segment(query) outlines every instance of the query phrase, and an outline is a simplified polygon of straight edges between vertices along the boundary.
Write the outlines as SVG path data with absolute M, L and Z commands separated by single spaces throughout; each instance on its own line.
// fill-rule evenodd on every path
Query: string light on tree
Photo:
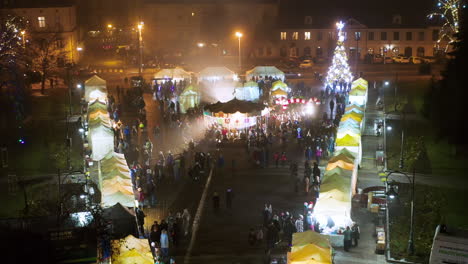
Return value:
M 446 47 L 446 51 L 450 43 L 457 41 L 455 34 L 459 32 L 459 26 L 460 20 L 459 20 L 461 8 L 466 8 L 466 5 L 462 3 L 464 0 L 440 0 L 437 4 L 437 11 L 428 15 L 429 19 L 439 18 L 443 20 L 443 24 L 439 33 L 439 38 L 437 42 L 439 44 L 445 37 L 450 41 Z
M 345 24 L 341 21 L 336 24 L 338 31 L 338 39 L 331 65 L 329 68 L 326 79 L 326 85 L 332 87 L 334 83 L 349 83 L 352 81 L 353 77 L 349 67 L 348 60 L 344 45 L 345 37 L 343 31 Z

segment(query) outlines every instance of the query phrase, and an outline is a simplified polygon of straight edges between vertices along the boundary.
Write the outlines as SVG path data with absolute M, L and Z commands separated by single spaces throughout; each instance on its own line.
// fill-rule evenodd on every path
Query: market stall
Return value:
M 232 71 L 225 67 L 207 67 L 198 73 L 198 81 L 204 81 L 213 82 L 225 80 L 226 81 L 237 81 L 238 78 L 236 73 Z
M 266 77 L 270 77 L 284 81 L 285 77 L 285 76 L 284 72 L 283 72 L 274 66 L 257 66 L 252 69 L 247 71 L 246 74 L 246 80 L 252 80 L 254 77 L 260 79 L 265 79 Z
M 102 159 L 110 152 L 114 151 L 114 133 L 112 129 L 102 122 L 99 121 L 95 123 L 91 122 L 88 124 L 89 129 L 88 136 L 90 145 L 92 150 L 92 159 L 98 161 Z
M 136 264 L 134 263 L 143 264 L 153 264 L 154 261 L 149 244 L 148 239 L 142 239 L 136 238 L 131 235 L 129 235 L 123 239 L 117 240 L 112 240 L 112 249 L 113 247 L 112 256 L 112 263 L 121 264 Z
M 106 81 L 102 79 L 96 75 L 93 76 L 85 81 L 85 99 L 87 102 L 91 102 L 97 100 L 99 100 L 105 102 L 107 101 L 107 94 Z
M 239 100 L 250 101 L 257 101 L 260 97 L 260 92 L 259 88 L 258 83 L 257 83 L 253 81 L 250 81 L 243 84 L 244 85 L 241 84 L 237 87 L 235 89 L 235 98 Z
M 288 264 L 332 264 L 332 248 L 328 237 L 320 234 L 311 230 L 307 231 L 293 234 L 293 238 L 292 243 L 291 252 L 288 253 L 287 260 Z
M 170 80 L 179 82 L 185 80 L 190 80 L 191 78 L 191 74 L 183 69 L 179 67 L 175 67 L 177 68 L 170 68 L 162 69 L 159 71 L 154 75 L 154 79 L 165 81 L 163 80 Z
M 349 99 L 348 99 L 350 104 L 356 104 L 362 106 L 363 106 L 366 104 L 367 100 L 367 90 L 356 89 L 352 89 L 349 93 Z
M 180 110 L 182 113 L 186 113 L 188 109 L 197 107 L 200 103 L 200 98 L 201 98 L 199 90 L 200 89 L 196 86 L 191 84 L 187 87 L 184 90 L 179 96 Z

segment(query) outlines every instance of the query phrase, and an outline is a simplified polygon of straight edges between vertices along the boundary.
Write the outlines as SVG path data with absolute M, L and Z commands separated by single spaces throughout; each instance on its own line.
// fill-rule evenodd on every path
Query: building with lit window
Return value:
M 414 25 L 402 24 L 402 17 L 398 15 L 394 15 L 389 23 L 382 25 L 366 25 L 361 23 L 357 20 L 352 18 L 345 20 L 346 25 L 344 30 L 346 39 L 345 45 L 347 49 L 350 60 L 356 59 L 363 60 L 377 54 L 390 57 L 396 56 L 401 54 L 407 57 L 414 56 L 422 57 L 439 55 L 445 49 L 445 43 L 438 43 L 439 31 L 439 26 L 423 25 Z M 336 21 L 328 19 L 326 25 L 322 19 L 319 23 L 315 24 L 312 17 L 306 17 L 305 21 L 311 22 L 298 28 L 280 28 L 277 33 L 279 53 L 279 57 L 294 57 L 309 56 L 315 58 L 328 58 L 333 55 L 333 51 L 335 47 L 337 34 L 335 24 Z
M 60 5 L 43 5 L 39 7 L 33 4 L 23 5 L 12 5 L 0 10 L 1 14 L 9 14 L 22 17 L 28 22 L 27 25 L 24 36 L 27 44 L 34 38 L 52 38 L 55 43 L 54 48 L 60 49 L 63 57 L 59 59 L 60 64 L 70 63 L 74 63 L 78 62 L 80 58 L 79 39 L 76 11 L 76 7 L 73 5 L 64 4 Z

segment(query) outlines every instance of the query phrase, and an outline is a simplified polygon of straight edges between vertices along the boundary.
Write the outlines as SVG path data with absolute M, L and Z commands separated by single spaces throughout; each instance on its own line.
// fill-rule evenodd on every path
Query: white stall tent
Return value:
M 258 66 L 246 72 L 246 80 L 252 80 L 254 76 L 255 77 L 259 78 L 272 77 L 276 79 L 280 79 L 280 80 L 284 81 L 285 77 L 285 74 L 275 66 Z
M 114 133 L 112 129 L 100 123 L 97 124 L 89 125 L 89 132 L 88 136 L 90 145 L 92 149 L 92 156 L 93 160 L 99 161 L 105 157 L 108 153 L 114 151 Z
M 160 79 L 169 79 L 177 81 L 177 82 L 180 81 L 191 78 L 191 74 L 183 69 L 179 67 L 175 67 L 177 68 L 170 68 L 162 69 L 155 74 L 153 78 Z
M 243 85 L 241 85 L 235 88 L 235 96 L 238 100 L 251 101 L 256 101 L 259 99 L 260 95 L 258 83 L 252 81 L 248 81 L 250 82 L 247 82 Z
M 193 85 L 189 85 L 188 87 L 184 89 L 184 91 L 180 94 L 179 99 L 180 105 L 180 109 L 182 113 L 186 113 L 188 109 L 197 107 L 200 103 L 201 96 L 200 95 L 199 89 Z
M 198 73 L 198 81 L 212 81 L 210 82 L 225 80 L 235 81 L 237 80 L 237 76 L 234 72 L 223 66 L 224 67 L 208 67 L 204 69 Z
M 87 102 L 91 102 L 97 100 L 103 101 L 107 101 L 107 94 L 106 81 L 102 79 L 96 75 L 94 75 L 86 81 L 85 82 L 85 99 Z

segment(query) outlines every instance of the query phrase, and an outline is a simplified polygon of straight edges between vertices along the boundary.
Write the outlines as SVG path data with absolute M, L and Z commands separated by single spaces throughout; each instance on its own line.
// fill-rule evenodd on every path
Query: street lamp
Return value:
M 141 77 L 142 71 L 142 56 L 143 58 L 142 44 L 143 40 L 142 39 L 142 34 L 143 22 L 141 22 L 137 25 L 139 36 L 139 69 L 139 74 Z
M 411 198 L 411 205 L 410 228 L 410 232 L 408 242 L 408 246 L 407 251 L 409 255 L 413 255 L 414 253 L 414 239 L 413 241 L 414 235 L 414 209 L 415 189 L 415 170 L 413 167 L 413 179 L 410 178 L 406 173 L 398 171 L 391 171 L 386 177 L 386 196 L 392 200 L 395 199 L 398 195 L 393 186 L 388 187 L 388 180 L 392 174 L 401 174 L 405 176 L 408 180 L 408 182 L 412 185 Z M 389 209 L 388 206 L 388 200 L 387 202 L 387 213 Z M 388 213 L 387 215 L 387 224 L 388 222 Z M 389 230 L 388 227 L 387 230 Z
M 23 49 L 24 48 L 26 47 L 26 41 L 25 36 L 26 32 L 27 31 L 23 30 L 20 32 L 22 36 Z
M 240 32 L 236 32 L 235 34 L 237 38 L 238 36 L 238 47 L 239 59 L 238 57 L 239 70 L 243 69 L 241 67 L 241 37 L 244 35 Z
M 110 31 L 113 27 L 113 25 L 112 24 L 108 24 L 107 27 Z
M 202 42 L 198 43 L 197 42 L 197 46 L 200 48 L 203 48 L 205 45 L 205 43 L 200 43 Z

